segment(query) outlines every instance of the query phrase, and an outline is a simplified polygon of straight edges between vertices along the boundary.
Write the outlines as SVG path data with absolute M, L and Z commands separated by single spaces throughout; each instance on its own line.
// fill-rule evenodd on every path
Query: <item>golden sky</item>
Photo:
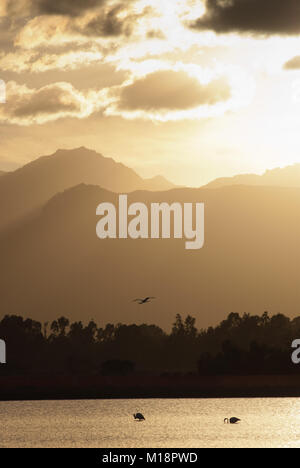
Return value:
M 145 178 L 160 174 L 179 184 L 199 186 L 217 177 L 246 172 L 262 172 L 267 169 L 300 161 L 300 0 L 59 0 L 0 0 L 0 78 L 7 84 L 7 103 L 0 105 L 0 169 L 11 170 L 41 155 L 52 153 L 58 148 L 89 147 L 132 167 Z

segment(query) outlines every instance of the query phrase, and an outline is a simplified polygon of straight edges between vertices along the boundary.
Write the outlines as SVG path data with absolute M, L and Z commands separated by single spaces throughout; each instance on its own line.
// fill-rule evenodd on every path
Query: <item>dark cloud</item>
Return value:
M 297 56 L 293 58 L 284 64 L 284 69 L 289 70 L 295 70 L 300 69 L 300 56 Z
M 67 17 L 68 22 L 63 23 L 62 28 L 65 32 L 78 33 L 84 36 L 93 37 L 115 37 L 123 35 L 127 36 L 131 35 L 138 19 L 147 15 L 153 10 L 149 7 L 145 7 L 141 13 L 137 14 L 132 7 L 137 0 L 126 0 L 126 2 L 121 0 L 117 3 L 110 0 L 62 0 L 58 1 L 48 0 L 25 0 L 21 4 L 16 0 L 7 0 L 7 16 L 6 20 L 10 28 L 12 28 L 8 18 L 14 18 L 14 23 L 18 20 L 23 21 L 19 29 L 24 28 L 24 17 L 36 18 L 42 15 L 50 17 L 56 15 Z M 88 23 L 77 21 L 78 17 L 83 16 L 88 12 L 93 12 Z
M 23 0 L 21 3 L 20 0 L 6 0 L 7 16 L 31 16 L 31 17 L 43 15 L 49 15 L 47 16 L 58 15 L 71 17 L 78 17 L 90 11 L 95 11 L 95 15 L 97 15 L 100 9 L 111 6 L 111 0 L 35 0 Z M 119 6 L 117 8 L 121 7 L 125 9 L 137 0 L 127 0 L 125 1 L 121 1 Z M 115 8 L 111 7 L 111 11 Z
M 164 110 L 171 111 L 192 109 L 202 105 L 213 105 L 219 102 L 228 100 L 231 96 L 230 87 L 226 79 L 217 79 L 206 85 L 201 84 L 196 78 L 192 77 L 183 71 L 159 71 L 150 74 L 143 78 L 136 81 L 123 89 L 120 98 L 119 108 L 125 110 L 134 110 L 157 111 Z
M 125 4 L 117 4 L 113 8 L 107 9 L 94 17 L 84 28 L 80 30 L 81 33 L 88 36 L 101 37 L 110 37 L 124 35 L 130 36 L 132 32 L 138 15 L 134 15 L 127 12 Z M 126 13 L 120 20 L 119 13 Z
M 218 33 L 243 32 L 271 35 L 275 34 L 286 35 L 296 35 L 300 34 L 300 0 L 206 0 L 206 14 L 191 24 L 191 27 L 200 30 L 213 30 Z
M 25 96 L 21 97 L 19 101 L 15 103 L 13 114 L 14 117 L 35 117 L 43 115 L 56 114 L 63 112 L 80 112 L 80 104 L 74 99 L 70 99 L 69 95 L 66 100 L 66 91 L 58 87 L 51 87 L 39 91 L 32 95 Z
M 87 102 L 80 93 L 67 83 L 57 83 L 38 89 L 30 89 L 24 86 L 20 86 L 11 81 L 8 85 L 7 102 L 5 106 L 0 107 L 0 121 L 4 121 L 20 125 L 27 125 L 33 123 L 44 123 L 50 121 L 56 120 L 63 117 L 76 117 L 80 118 L 89 111 Z
M 53 15 L 61 15 L 76 16 L 88 10 L 93 9 L 104 4 L 106 0 L 44 0 L 33 0 L 33 4 L 40 14 Z
M 34 16 L 37 15 L 56 15 L 77 16 L 91 9 L 93 9 L 103 5 L 108 0 L 26 0 L 22 2 L 18 0 L 7 0 L 7 9 L 8 15 L 15 14 L 22 14 Z

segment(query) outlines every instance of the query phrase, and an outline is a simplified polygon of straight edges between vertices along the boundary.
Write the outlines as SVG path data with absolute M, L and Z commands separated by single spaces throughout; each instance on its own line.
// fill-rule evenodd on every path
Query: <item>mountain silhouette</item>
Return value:
M 165 177 L 161 176 L 155 176 L 155 177 L 148 179 L 144 179 L 144 190 L 155 191 L 159 191 L 170 190 L 175 188 L 175 185 L 168 181 Z
M 217 188 L 226 186 L 237 185 L 244 185 L 267 186 L 290 187 L 300 187 L 300 164 L 295 164 L 283 168 L 279 168 L 268 170 L 262 175 L 250 174 L 243 174 L 225 178 L 219 178 L 214 180 L 205 186 L 207 188 Z
M 82 183 L 96 185 L 108 190 L 127 193 L 137 190 L 166 190 L 175 186 L 160 177 L 148 180 L 143 179 L 131 169 L 120 163 L 116 163 L 113 159 L 104 157 L 96 152 L 83 147 L 72 150 L 59 150 L 54 154 L 40 158 L 0 178 L 0 230 L 45 204 L 48 200 L 58 193 Z
M 300 291 L 298 286 L 300 257 L 300 226 L 297 215 L 300 211 L 300 188 L 235 186 L 218 189 L 176 189 L 164 192 L 139 191 L 129 194 L 129 202 L 142 202 L 148 204 L 155 202 L 205 202 L 206 239 L 204 249 L 197 251 L 186 251 L 183 240 L 99 240 L 96 235 L 96 207 L 102 202 L 118 203 L 118 195 L 95 186 L 81 184 L 55 196 L 41 208 L 0 235 L 0 256 L 1 260 L 0 281 L 1 312 L 31 317 L 43 321 L 63 315 L 73 320 L 96 320 L 99 324 L 125 322 L 135 323 L 149 322 L 168 327 L 176 313 L 189 314 L 196 317 L 199 328 L 216 324 L 231 312 L 247 312 L 260 314 L 265 310 L 274 313 L 282 312 L 293 317 L 299 313 Z M 142 310 L 131 302 L 133 297 L 146 297 L 149 292 L 160 299 Z

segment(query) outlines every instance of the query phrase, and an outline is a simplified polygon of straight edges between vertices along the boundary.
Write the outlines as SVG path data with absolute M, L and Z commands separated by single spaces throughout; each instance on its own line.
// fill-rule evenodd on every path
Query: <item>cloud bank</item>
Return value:
M 0 121 L 7 123 L 25 126 L 35 124 L 43 124 L 63 118 L 74 118 L 83 119 L 101 111 L 104 116 L 116 116 L 128 119 L 142 119 L 162 122 L 189 119 L 199 119 L 219 116 L 229 111 L 234 111 L 247 104 L 252 97 L 249 93 L 251 86 L 247 81 L 241 85 L 240 77 L 230 73 L 205 69 L 200 67 L 177 64 L 174 70 L 169 70 L 167 63 L 164 67 L 150 73 L 133 75 L 121 85 L 98 89 L 91 89 L 80 91 L 75 88 L 70 83 L 60 82 L 37 88 L 30 88 L 12 81 L 7 84 L 7 101 L 5 105 L 0 106 Z
M 117 116 L 126 119 L 143 119 L 161 122 L 180 120 L 209 118 L 235 111 L 248 104 L 253 94 L 253 85 L 245 74 L 241 75 L 239 70 L 217 70 L 217 63 L 211 63 L 206 70 L 198 65 L 185 63 L 182 53 L 196 47 L 200 52 L 199 35 L 195 30 L 199 22 L 219 15 L 219 8 L 230 10 L 238 4 L 238 0 L 225 1 L 207 0 L 207 10 L 203 17 L 203 3 L 198 0 L 98 0 L 63 0 L 57 3 L 50 0 L 6 0 L 2 3 L 0 25 L 14 31 L 12 45 L 0 54 L 0 69 L 20 75 L 8 85 L 7 105 L 0 109 L 0 120 L 19 125 L 42 124 L 65 117 L 84 118 L 100 111 L 107 116 Z M 127 81 L 120 85 L 102 89 L 91 89 L 80 91 L 70 83 L 66 83 L 64 76 L 52 74 L 52 81 L 45 87 L 46 73 L 52 70 L 62 72 L 98 65 L 108 64 L 118 71 L 126 72 Z M 40 81 L 35 75 L 32 86 L 27 74 L 26 85 L 17 85 L 23 73 L 45 74 Z M 181 55 L 180 60 L 170 58 L 172 53 Z M 188 21 L 194 20 L 194 28 L 186 27 Z M 210 37 L 208 44 L 215 40 Z M 86 86 L 77 82 L 76 86 Z
M 192 109 L 202 105 L 213 105 L 220 101 L 226 101 L 230 96 L 230 87 L 225 79 L 217 79 L 207 84 L 201 84 L 199 80 L 195 77 L 190 76 L 183 71 L 162 70 L 149 74 L 142 78 L 138 79 L 130 85 L 124 87 L 121 93 L 119 107 L 126 110 L 160 111 L 171 110 L 171 111 Z
M 69 117 L 84 118 L 88 117 L 94 111 L 96 107 L 92 99 L 77 90 L 71 85 L 63 82 L 50 85 L 37 89 L 32 88 L 12 82 L 7 83 L 7 100 L 6 104 L 0 107 L 0 122 L 26 126 L 33 124 L 42 124 L 60 119 Z
M 200 30 L 212 30 L 218 33 L 228 33 L 233 32 L 272 35 L 276 34 L 285 35 L 296 35 L 300 34 L 300 2 L 297 0 L 205 0 L 206 13 L 190 24 L 192 28 Z

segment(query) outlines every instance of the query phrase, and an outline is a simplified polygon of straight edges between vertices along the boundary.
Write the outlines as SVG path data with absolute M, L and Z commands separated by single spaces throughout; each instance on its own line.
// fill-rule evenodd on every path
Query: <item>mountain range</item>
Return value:
M 64 314 L 72 320 L 85 321 L 93 319 L 100 324 L 121 322 L 152 323 L 168 328 L 177 313 L 195 315 L 198 327 L 213 326 L 231 312 L 262 313 L 265 309 L 272 313 L 282 312 L 292 317 L 299 315 L 300 291 L 298 284 L 300 257 L 300 224 L 297 216 L 300 211 L 300 187 L 295 186 L 296 179 L 285 178 L 287 186 L 252 184 L 233 184 L 219 187 L 185 188 L 171 188 L 161 191 L 149 191 L 147 184 L 154 182 L 142 179 L 129 169 L 86 149 L 80 149 L 69 152 L 59 151 L 50 157 L 42 158 L 13 173 L 1 176 L 0 193 L 6 195 L 6 199 L 1 198 L 1 214 L 9 212 L 8 202 L 15 202 L 13 222 L 9 223 L 7 213 L 5 228 L 0 233 L 0 284 L 1 314 L 15 314 L 43 321 L 50 321 Z M 183 240 L 99 240 L 96 235 L 96 208 L 100 202 L 111 202 L 117 204 L 119 191 L 129 192 L 129 202 L 142 202 L 149 206 L 154 202 L 205 202 L 205 247 L 198 251 L 186 251 Z M 156 296 L 156 300 L 143 306 L 133 302 L 136 297 Z M 101 167 L 102 174 L 94 174 L 97 164 Z M 279 170 L 286 174 L 294 169 Z M 277 182 L 282 182 L 277 171 Z M 136 183 L 139 189 L 133 192 Z
M 219 178 L 214 180 L 205 186 L 208 188 L 215 188 L 227 186 L 238 185 L 272 186 L 285 187 L 300 187 L 300 164 L 298 163 L 293 165 L 292 165 L 281 168 L 276 168 L 271 170 L 267 170 L 264 174 L 260 175 L 254 174 L 242 174 L 231 177 L 223 178 Z
M 127 193 L 138 190 L 166 190 L 176 187 L 171 183 L 161 176 L 150 179 L 143 179 L 133 170 L 120 163 L 115 162 L 112 158 L 107 158 L 96 152 L 83 147 L 72 150 L 58 150 L 55 154 L 39 158 L 15 171 L 4 174 L 0 177 L 0 230 L 17 221 L 45 203 L 55 195 L 81 183 L 96 185 L 111 191 L 121 193 Z

